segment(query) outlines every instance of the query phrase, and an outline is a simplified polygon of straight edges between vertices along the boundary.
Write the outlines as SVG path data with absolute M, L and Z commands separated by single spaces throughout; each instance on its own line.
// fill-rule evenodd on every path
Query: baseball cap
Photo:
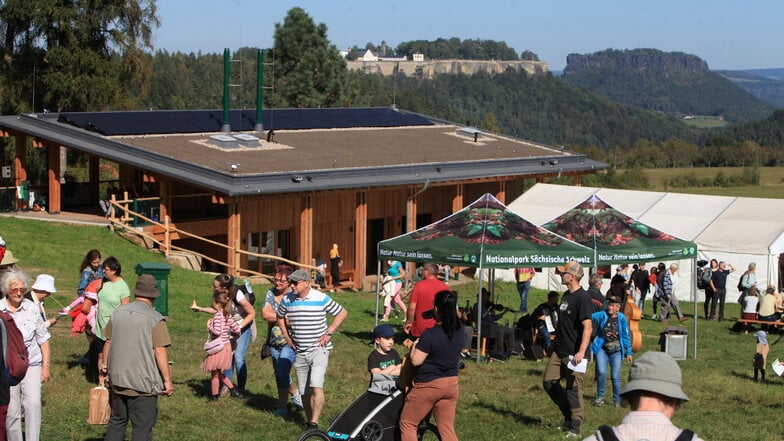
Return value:
M 296 283 L 301 281 L 305 281 L 310 282 L 310 276 L 308 272 L 300 269 L 295 271 L 288 276 L 288 280 L 292 283 Z
M 558 274 L 562 274 L 566 273 L 571 274 L 579 278 L 582 278 L 584 274 L 583 270 L 581 266 L 576 260 L 571 260 L 564 265 L 555 267 Z
M 374 334 L 374 338 L 379 338 L 381 337 L 386 338 L 390 338 L 394 336 L 395 332 L 393 327 L 389 324 L 382 324 L 375 327 L 373 332 Z
M 622 396 L 635 391 L 648 391 L 678 400 L 688 401 L 688 397 L 681 388 L 682 384 L 682 377 L 680 368 L 674 358 L 665 352 L 650 351 L 643 354 L 633 362 L 629 376 L 629 381 L 622 388 L 620 394 Z

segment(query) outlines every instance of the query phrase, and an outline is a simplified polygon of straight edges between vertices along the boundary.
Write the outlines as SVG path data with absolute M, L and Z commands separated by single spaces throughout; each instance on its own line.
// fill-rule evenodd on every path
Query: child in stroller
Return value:
M 298 440 L 302 441 L 309 440 L 335 441 L 339 440 L 354 441 L 400 441 L 400 432 L 398 428 L 398 422 L 405 399 L 405 393 L 398 388 L 393 377 L 383 374 L 373 374 L 373 379 L 369 388 L 336 417 L 326 431 L 319 429 L 311 429 L 303 433 Z M 437 427 L 427 419 L 419 424 L 418 439 L 424 441 L 433 441 L 441 439 Z
M 334 419 L 326 432 L 319 429 L 310 429 L 300 436 L 299 441 L 312 440 L 333 441 L 337 440 L 358 441 L 400 441 L 398 422 L 405 399 L 404 386 L 397 384 L 396 380 L 401 371 L 400 357 L 392 346 L 394 334 L 394 330 L 391 325 L 383 324 L 374 328 L 375 348 L 368 358 L 368 369 L 372 376 L 369 388 Z M 437 427 L 429 422 L 429 417 L 419 425 L 418 440 L 440 440 Z

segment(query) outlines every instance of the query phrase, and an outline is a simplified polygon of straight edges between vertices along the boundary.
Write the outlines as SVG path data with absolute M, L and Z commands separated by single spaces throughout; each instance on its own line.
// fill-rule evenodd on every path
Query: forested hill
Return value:
M 737 85 L 755 96 L 780 108 L 784 108 L 784 69 L 756 69 L 745 71 L 716 71 Z
M 609 50 L 586 55 L 569 54 L 564 72 L 564 79 L 572 84 L 622 103 L 654 111 L 660 111 L 678 117 L 689 115 L 700 115 L 723 116 L 727 121 L 735 123 L 762 119 L 770 116 L 775 106 L 756 98 L 721 75 L 711 72 L 705 62 L 696 56 L 678 52 L 668 53 L 653 49 Z
M 387 77 L 357 73 L 351 75 L 359 93 L 355 105 L 386 106 L 394 102 L 400 108 L 552 145 L 597 146 L 607 150 L 618 145 L 630 146 L 642 139 L 658 142 L 674 138 L 701 145 L 707 133 L 686 125 L 678 118 L 617 103 L 570 85 L 561 78 L 548 75 L 529 76 L 524 73 L 507 71 L 493 76 L 482 73 L 471 76 L 461 75 L 439 75 L 430 80 L 401 77 Z

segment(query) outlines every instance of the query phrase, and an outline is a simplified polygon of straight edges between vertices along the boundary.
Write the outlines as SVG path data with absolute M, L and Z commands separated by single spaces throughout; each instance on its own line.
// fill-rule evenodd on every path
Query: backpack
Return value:
M 18 385 L 27 373 L 28 365 L 28 354 L 23 335 L 16 325 L 11 315 L 5 312 L 0 312 L 0 326 L 4 365 L 3 374 L 10 385 Z
M 604 425 L 599 428 L 599 433 L 601 435 L 596 437 L 602 441 L 619 441 L 619 439 L 611 427 Z M 687 441 L 692 440 L 695 436 L 694 432 L 688 429 L 683 429 L 680 433 L 675 439 L 674 441 Z
M 747 275 L 745 274 L 740 277 L 737 287 L 738 291 L 743 292 L 745 288 L 743 285 L 743 278 Z
M 249 281 L 246 280 L 243 285 L 237 285 L 237 289 L 242 292 L 244 296 L 252 306 L 255 304 L 256 298 Z
M 709 268 L 697 267 L 697 289 L 703 290 L 710 286 L 710 280 L 712 276 L 712 270 Z

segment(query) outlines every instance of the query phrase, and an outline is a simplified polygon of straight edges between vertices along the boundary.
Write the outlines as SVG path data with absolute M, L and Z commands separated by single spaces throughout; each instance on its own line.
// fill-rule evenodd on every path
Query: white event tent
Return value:
M 738 294 L 736 288 L 740 276 L 751 262 L 756 263 L 756 272 L 760 287 L 771 284 L 780 288 L 784 263 L 784 199 L 772 199 L 698 195 L 690 194 L 567 186 L 538 183 L 508 205 L 509 209 L 537 225 L 541 225 L 557 217 L 594 194 L 618 210 L 645 224 L 677 237 L 697 243 L 700 259 L 725 261 L 733 265 L 737 271 L 729 275 L 727 285 L 727 302 L 736 302 Z M 676 295 L 683 300 L 695 298 L 700 301 L 705 297 L 701 290 L 692 298 L 693 280 L 691 261 L 679 261 L 679 272 L 675 282 Z M 551 271 L 545 270 L 547 277 L 540 275 L 533 280 L 533 285 L 540 288 L 561 290 L 559 280 Z M 511 273 L 502 275 L 509 280 Z

